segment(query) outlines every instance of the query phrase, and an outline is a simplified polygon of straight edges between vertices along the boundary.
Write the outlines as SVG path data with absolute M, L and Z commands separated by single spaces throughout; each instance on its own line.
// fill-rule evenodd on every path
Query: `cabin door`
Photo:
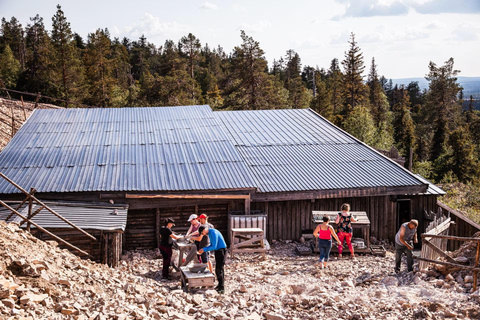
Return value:
M 397 201 L 397 225 L 396 230 L 399 230 L 400 226 L 405 222 L 407 222 L 411 220 L 411 200 L 409 199 L 400 199 L 398 200 Z

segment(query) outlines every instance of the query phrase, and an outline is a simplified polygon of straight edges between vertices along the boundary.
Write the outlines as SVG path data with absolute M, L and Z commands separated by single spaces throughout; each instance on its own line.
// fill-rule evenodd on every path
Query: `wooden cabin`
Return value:
M 35 188 L 37 198 L 44 200 L 120 204 L 128 206 L 127 222 L 123 238 L 123 249 L 153 248 L 157 245 L 158 230 L 164 218 L 173 217 L 176 221 L 176 231 L 185 232 L 190 224 L 186 221 L 191 213 L 207 214 L 216 228 L 227 236 L 228 213 L 232 211 L 249 213 L 253 209 L 267 214 L 267 239 L 286 239 L 299 240 L 304 229 L 312 229 L 312 211 L 338 211 L 342 203 L 350 203 L 353 211 L 366 211 L 371 222 L 371 237 L 392 239 L 401 223 L 412 218 L 420 220 L 420 229 L 424 228 L 430 212 L 437 212 L 437 197 L 444 192 L 334 125 L 310 109 L 301 109 L 215 112 L 205 106 L 192 106 L 133 108 L 36 110 L 0 154 L 0 171 L 25 189 Z M 0 179 L 0 199 L 13 200 L 22 198 L 10 184 Z

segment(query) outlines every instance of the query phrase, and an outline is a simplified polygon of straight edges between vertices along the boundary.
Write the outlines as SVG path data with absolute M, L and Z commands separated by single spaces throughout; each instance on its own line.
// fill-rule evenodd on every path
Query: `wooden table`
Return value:
M 262 253 L 264 257 L 266 251 L 264 243 L 264 231 L 259 228 L 231 228 L 231 236 L 232 242 L 230 248 L 231 255 L 233 258 L 234 253 L 246 253 L 244 252 L 253 253 Z M 237 238 L 241 241 L 235 244 L 235 238 Z
M 354 248 L 354 252 L 365 253 L 370 253 L 370 221 L 366 212 L 354 211 L 350 211 L 351 215 L 356 218 L 357 222 L 351 222 L 352 229 L 362 229 L 363 239 L 364 239 L 365 247 L 363 248 Z M 323 222 L 322 219 L 324 215 L 328 216 L 330 220 L 330 226 L 331 224 L 335 230 L 336 227 L 335 220 L 338 215 L 339 211 L 312 211 L 312 222 L 315 224 L 320 224 Z M 332 245 L 332 253 L 338 252 L 338 247 Z M 317 245 L 317 241 L 315 241 L 315 252 L 318 252 Z M 345 246 L 343 250 L 348 252 L 348 248 Z
M 181 275 L 181 281 L 182 289 L 187 293 L 191 288 L 198 287 L 205 287 L 210 288 L 214 287 L 215 280 L 215 276 L 207 269 L 203 272 L 198 273 L 194 273 L 189 270 L 189 267 L 183 266 L 180 267 Z
M 174 261 L 172 261 L 172 266 L 178 271 L 180 271 L 180 267 L 187 265 L 188 263 L 197 257 L 197 249 L 195 244 L 193 243 L 181 242 L 174 240 L 173 243 L 173 248 L 178 250 L 179 252 L 178 259 L 178 263 L 175 265 Z M 183 261 L 184 254 L 186 254 L 185 261 Z

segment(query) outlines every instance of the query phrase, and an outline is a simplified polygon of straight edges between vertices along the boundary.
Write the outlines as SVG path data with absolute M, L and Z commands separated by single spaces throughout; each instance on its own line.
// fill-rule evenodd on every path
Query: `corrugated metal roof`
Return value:
M 434 184 L 420 175 L 419 174 L 415 174 L 416 177 L 425 183 L 428 184 L 428 188 L 425 194 L 430 195 L 444 195 L 447 193 L 439 187 Z
M 106 230 L 110 231 L 115 230 L 125 230 L 127 218 L 127 207 L 95 207 L 83 206 L 61 205 L 49 205 L 50 208 L 80 228 L 85 229 Z M 33 217 L 32 221 L 44 228 L 65 228 L 72 229 L 72 227 L 45 209 Z M 5 220 L 10 211 L 2 207 L 4 210 L 0 210 L 0 219 Z M 23 220 L 19 216 L 15 215 L 7 222 L 15 222 L 19 223 Z M 28 216 L 28 206 L 18 213 Z M 40 207 L 35 204 L 32 207 L 32 213 Z
M 425 183 L 400 166 L 354 138 L 309 109 L 288 109 L 286 110 L 237 111 L 222 111 L 214 113 L 230 133 L 237 149 L 251 169 L 258 188 L 262 192 L 276 192 L 326 190 L 367 187 L 421 186 Z
M 218 122 L 208 105 L 196 106 L 131 108 L 36 110 L 7 146 L 0 154 L 0 171 L 24 188 L 34 187 L 39 192 L 122 191 L 160 191 L 253 188 L 255 185 L 248 167 L 231 142 L 222 124 Z M 0 178 L 0 193 L 14 193 L 18 191 L 7 182 Z

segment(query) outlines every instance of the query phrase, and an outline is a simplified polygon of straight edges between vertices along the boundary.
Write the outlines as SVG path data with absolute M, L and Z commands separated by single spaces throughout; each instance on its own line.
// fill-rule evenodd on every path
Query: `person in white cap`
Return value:
M 198 220 L 198 216 L 195 214 L 191 214 L 188 220 L 191 224 L 186 234 L 186 237 L 190 237 L 193 236 L 198 235 L 198 229 L 200 226 L 201 225 Z

